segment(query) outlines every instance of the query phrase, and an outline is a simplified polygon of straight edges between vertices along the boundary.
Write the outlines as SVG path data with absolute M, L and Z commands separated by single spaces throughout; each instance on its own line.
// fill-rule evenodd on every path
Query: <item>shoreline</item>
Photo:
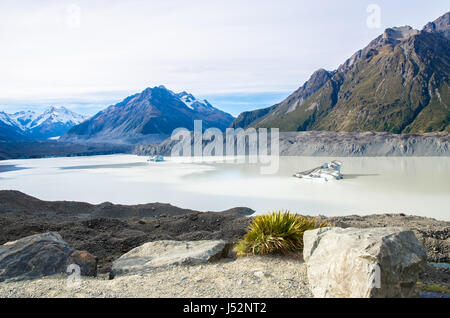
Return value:
M 395 134 L 383 132 L 344 132 L 322 131 L 304 131 L 300 132 L 280 132 L 280 156 L 351 157 L 450 157 L 450 132 L 437 132 L 418 134 Z M 147 156 L 160 154 L 168 157 L 175 142 L 168 138 L 161 142 L 149 143 L 111 143 L 99 141 L 76 142 L 70 141 L 40 140 L 6 141 L 0 141 L 0 162 L 4 160 L 21 159 L 71 157 L 115 154 L 131 154 Z
M 419 134 L 396 134 L 384 132 L 344 132 L 322 131 L 303 131 L 299 132 L 279 132 L 279 156 L 285 156 L 342 157 L 422 157 L 450 157 L 450 133 L 446 132 L 438 132 Z M 180 141 L 174 141 L 169 138 L 160 143 L 137 145 L 132 153 L 146 156 L 159 155 L 169 156 L 172 150 Z M 249 140 L 247 144 L 246 155 L 250 149 L 258 149 L 258 144 Z M 224 139 L 223 153 L 226 153 L 227 148 L 225 138 Z M 268 142 L 267 148 L 271 150 L 271 142 Z M 193 139 L 191 136 L 191 147 L 193 147 Z M 205 146 L 209 143 L 205 140 Z M 235 155 L 234 149 L 232 155 Z
M 450 158 L 450 155 L 423 155 L 401 156 L 403 155 L 381 156 L 370 155 L 364 156 L 343 156 L 328 154 L 321 154 L 313 155 L 309 154 L 305 155 L 287 154 L 280 154 L 279 158 L 327 158 L 331 159 L 340 158 L 352 158 L 375 159 L 385 158 L 388 159 L 412 159 L 416 158 L 418 159 L 422 158 L 429 159 L 445 159 Z M 148 155 L 142 154 L 138 154 L 131 152 L 112 152 L 110 153 L 82 154 L 78 155 L 46 156 L 26 157 L 8 158 L 0 158 L 0 165 L 11 162 L 26 160 L 55 159 L 86 158 L 90 158 L 114 156 L 134 156 L 139 158 L 148 157 Z M 221 161 L 224 163 L 237 159 L 226 159 L 226 157 L 219 157 L 211 156 L 199 157 L 188 156 L 184 157 L 175 157 L 178 158 L 183 158 L 187 160 L 197 160 L 200 164 L 203 160 L 206 163 Z M 246 158 L 246 163 L 248 160 L 248 155 L 242 157 Z M 270 158 L 270 156 L 265 156 L 266 158 Z M 166 156 L 166 158 L 170 158 L 170 156 Z M 236 158 L 240 158 L 237 155 Z
M 99 257 L 99 273 L 108 271 L 111 261 L 125 252 L 146 242 L 160 240 L 201 240 L 220 239 L 235 241 L 244 235 L 255 211 L 245 207 L 238 207 L 219 212 L 206 212 L 180 208 L 169 204 L 155 203 L 132 205 L 124 205 L 107 202 L 99 204 L 70 201 L 44 201 L 18 191 L 0 190 L 0 226 L 3 230 L 0 234 L 0 245 L 27 236 L 48 231 L 59 232 L 65 241 L 77 249 L 85 250 Z M 378 227 L 403 227 L 412 229 L 427 249 L 429 262 L 450 262 L 450 222 L 427 217 L 400 214 L 349 215 L 345 216 L 315 216 L 320 220 L 326 220 L 338 227 L 357 227 L 361 228 Z M 104 245 L 99 245 L 96 241 L 103 241 Z

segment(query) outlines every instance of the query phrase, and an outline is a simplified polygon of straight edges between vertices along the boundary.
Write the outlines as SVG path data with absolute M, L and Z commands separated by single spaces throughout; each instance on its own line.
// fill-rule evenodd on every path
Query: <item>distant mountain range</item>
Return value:
M 242 113 L 237 118 L 212 106 L 208 101 L 198 99 L 186 92 L 176 93 L 162 86 L 156 86 L 135 94 L 87 119 L 64 108 L 49 108 L 42 115 L 31 112 L 21 112 L 13 114 L 0 113 L 0 140 L 46 139 L 62 135 L 60 140 L 64 142 L 138 143 L 159 142 L 168 137 L 174 129 L 182 127 L 193 130 L 195 120 L 202 120 L 204 129 L 212 127 L 219 128 L 276 127 L 285 132 L 300 131 L 326 131 L 357 132 L 368 131 L 397 133 L 420 133 L 446 131 L 450 133 L 450 87 L 449 83 L 450 65 L 450 12 L 429 23 L 420 31 L 407 26 L 388 29 L 363 49 L 358 51 L 334 71 L 317 70 L 306 83 L 282 102 L 267 108 Z
M 321 69 L 315 72 L 306 83 L 282 102 L 271 107 L 242 113 L 232 124 L 233 128 L 262 127 L 278 127 L 282 131 L 307 131 L 311 130 L 359 132 L 364 131 L 372 131 L 398 133 L 422 133 L 436 131 L 450 131 L 450 89 L 449 85 L 450 63 L 450 12 L 427 24 L 421 31 L 415 30 L 408 26 L 385 29 L 384 33 L 375 39 L 365 48 L 357 52 L 336 70 L 332 71 Z
M 40 140 L 58 137 L 62 135 L 74 126 L 79 124 L 84 121 L 87 117 L 71 111 L 63 107 L 58 108 L 50 107 L 40 114 L 32 111 L 23 111 L 12 114 L 8 114 L 4 112 L 0 112 L 0 140 Z
M 154 142 L 161 141 L 169 136 L 174 129 L 182 127 L 190 130 L 194 129 L 194 120 L 202 120 L 204 129 L 213 127 L 225 130 L 234 120 L 233 116 L 214 107 L 208 101 L 198 99 L 186 92 L 175 93 L 163 86 L 157 86 L 152 88 L 148 88 L 140 93 L 125 98 L 122 102 L 109 107 L 87 120 L 71 129 L 61 137 L 61 141 L 79 142 L 90 141 L 134 143 L 132 142 Z

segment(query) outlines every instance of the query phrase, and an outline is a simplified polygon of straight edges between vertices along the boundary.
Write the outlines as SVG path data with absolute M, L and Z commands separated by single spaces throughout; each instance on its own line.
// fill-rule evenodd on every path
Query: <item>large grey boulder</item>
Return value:
M 112 270 L 110 274 L 110 278 L 114 278 L 115 276 L 125 274 L 140 274 L 156 268 L 175 265 L 196 265 L 214 261 L 227 256 L 230 246 L 226 242 L 221 240 L 205 241 L 171 241 L 165 240 L 146 243 L 134 249 L 123 255 L 113 263 Z
M 412 231 L 401 228 L 372 228 L 366 229 L 346 228 L 323 228 L 304 232 L 304 257 L 307 267 L 307 272 L 310 288 L 315 297 L 324 298 L 358 298 L 401 297 L 418 297 L 416 282 L 426 263 L 426 254 L 422 246 Z
M 96 276 L 97 272 L 97 258 L 85 251 L 77 251 L 71 248 L 62 238 L 58 233 L 48 232 L 49 233 L 38 234 L 30 236 L 11 242 L 0 245 L 0 282 L 16 281 L 32 279 L 38 278 L 59 273 L 65 273 L 69 265 L 73 264 L 78 265 L 82 276 Z

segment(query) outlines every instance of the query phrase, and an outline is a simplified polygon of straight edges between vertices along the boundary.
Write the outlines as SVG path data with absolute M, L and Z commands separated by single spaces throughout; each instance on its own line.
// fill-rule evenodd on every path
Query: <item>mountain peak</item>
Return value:
M 139 94 L 135 95 L 140 99 L 153 99 L 154 94 L 163 96 L 162 99 L 169 99 L 174 98 L 181 102 L 190 109 L 196 111 L 209 110 L 216 109 L 206 100 L 197 99 L 193 94 L 183 91 L 179 93 L 175 93 L 163 85 L 162 85 L 147 88 Z M 124 101 L 118 104 L 122 105 L 122 106 L 128 103 L 128 100 L 124 100 Z
M 448 79 L 450 42 L 448 40 L 450 25 L 450 12 L 426 25 L 423 31 L 416 30 L 409 26 L 388 28 L 368 45 L 354 54 L 335 71 L 329 72 L 322 70 L 316 71 L 306 83 L 283 101 L 271 107 L 241 114 L 231 126 L 236 127 L 272 128 L 277 127 L 283 131 L 322 130 L 327 131 L 386 131 L 396 133 L 421 133 L 435 131 L 450 131 L 448 99 Z
M 43 114 L 52 115 L 71 115 L 77 117 L 84 117 L 81 115 L 77 114 L 63 106 L 58 107 L 52 106 L 51 106 L 46 109 L 45 110 Z
M 0 121 L 1 121 L 15 128 L 28 138 L 37 139 L 46 139 L 52 137 L 60 136 L 73 126 L 80 123 L 86 119 L 86 117 L 76 113 L 64 107 L 58 107 L 50 106 L 40 114 L 33 111 L 20 111 L 13 114 L 7 114 L 0 111 Z
M 57 109 L 57 108 L 53 106 L 48 107 L 47 109 L 45 109 L 44 113 L 47 114 L 53 113 L 58 110 Z
M 167 86 L 161 85 L 153 87 L 153 89 L 157 89 L 170 92 L 173 92 L 171 91 L 170 90 L 165 87 Z
M 437 33 L 441 35 L 442 35 L 448 39 L 450 39 L 450 12 L 448 12 L 443 15 L 434 21 L 427 24 L 423 29 L 423 31 L 431 33 Z
M 362 53 L 361 55 L 371 50 L 380 48 L 386 46 L 395 46 L 401 42 L 411 37 L 420 33 L 420 31 L 416 30 L 409 26 L 403 26 L 399 27 L 386 28 L 382 34 L 372 41 L 371 41 L 367 47 L 360 51 L 358 51 Z
M 206 100 L 202 100 L 198 99 L 193 95 L 185 91 L 182 92 L 175 95 L 188 107 L 193 110 L 201 108 L 205 109 L 214 109 L 214 107 Z
M 148 142 L 154 142 L 161 138 L 165 139 L 176 129 L 182 127 L 190 130 L 194 129 L 194 120 L 202 120 L 204 129 L 214 127 L 224 130 L 229 127 L 234 117 L 212 106 L 205 100 L 198 99 L 188 92 L 175 93 L 161 85 L 147 88 L 140 93 L 128 97 L 119 103 L 104 110 L 81 124 L 74 127 L 63 136 L 61 140 L 97 140 L 113 142 L 136 142 L 136 140 Z
M 142 91 L 142 92 L 132 96 L 137 97 L 143 98 L 142 97 L 146 98 L 150 98 L 151 97 L 153 93 L 159 94 L 174 95 L 174 94 L 171 90 L 167 89 L 164 85 L 158 85 L 160 86 L 148 87 Z
M 416 30 L 409 26 L 403 26 L 397 27 L 388 28 L 379 36 L 370 42 L 369 45 L 355 53 L 341 65 L 339 67 L 337 71 L 340 72 L 344 72 L 351 68 L 354 64 L 362 58 L 376 54 L 378 49 L 387 46 L 393 47 L 397 45 L 401 42 L 407 39 L 420 33 L 420 31 Z
M 182 97 L 184 96 L 192 98 L 193 98 L 195 97 L 191 94 L 185 91 L 182 92 L 175 95 L 179 96 L 177 97 Z
M 419 33 L 419 31 L 412 28 L 413 27 L 407 26 L 403 26 L 401 27 L 397 27 L 389 28 L 385 30 L 382 36 L 382 40 L 386 43 L 395 45 L 401 41 L 402 41 L 409 38 L 410 37 Z

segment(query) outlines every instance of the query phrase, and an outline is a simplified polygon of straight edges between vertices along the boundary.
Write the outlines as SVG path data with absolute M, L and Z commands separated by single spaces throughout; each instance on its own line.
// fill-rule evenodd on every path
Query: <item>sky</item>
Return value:
M 434 20 L 449 10 L 449 2 L 445 0 L 412 0 L 380 1 L 348 0 L 344 1 L 324 0 L 305 1 L 299 0 L 126 0 L 72 0 L 0 0 L 0 111 L 12 112 L 30 109 L 39 111 L 48 106 L 64 106 L 83 114 L 92 115 L 104 108 L 146 88 L 162 85 L 176 92 L 187 91 L 199 98 L 206 98 L 215 106 L 236 116 L 243 111 L 270 106 L 279 102 L 299 87 L 319 68 L 334 70 L 355 52 L 365 46 L 388 27 L 407 25 L 420 29 L 428 22 Z

